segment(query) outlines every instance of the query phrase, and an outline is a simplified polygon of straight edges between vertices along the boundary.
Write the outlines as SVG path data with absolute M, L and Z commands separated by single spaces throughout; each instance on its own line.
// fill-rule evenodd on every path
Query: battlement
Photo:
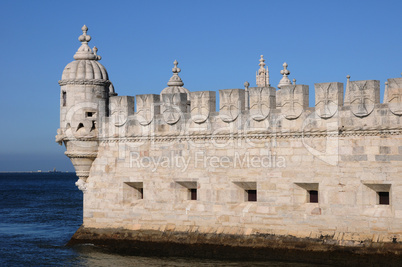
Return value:
M 160 95 L 151 94 L 137 95 L 135 99 L 136 112 L 134 112 L 134 97 L 120 96 L 114 96 L 110 98 L 110 118 L 105 120 L 106 126 L 111 120 L 116 127 L 125 127 L 125 131 L 117 130 L 106 127 L 102 137 L 129 137 L 159 135 L 195 134 L 230 133 L 263 133 L 268 134 L 277 133 L 303 133 L 323 132 L 328 130 L 328 125 L 337 122 L 337 132 L 349 130 L 392 130 L 401 127 L 402 103 L 402 78 L 388 79 L 384 94 L 384 103 L 380 103 L 380 82 L 376 80 L 350 81 L 350 76 L 348 76 L 344 101 L 344 84 L 339 82 L 323 83 L 315 83 L 315 107 L 309 107 L 309 86 L 301 84 L 282 84 L 279 90 L 271 86 L 261 87 L 250 87 L 247 82 L 244 89 L 227 89 L 219 90 L 219 110 L 216 110 L 216 91 L 207 91 L 187 92 L 176 86 L 165 88 Z M 175 72 L 174 77 L 179 77 Z M 287 78 L 287 72 L 283 77 Z

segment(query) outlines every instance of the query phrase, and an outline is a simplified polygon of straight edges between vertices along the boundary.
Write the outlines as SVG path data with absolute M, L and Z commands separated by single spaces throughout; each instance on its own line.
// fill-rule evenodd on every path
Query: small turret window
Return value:
M 66 106 L 66 102 L 67 96 L 66 98 L 66 93 L 64 90 L 62 93 L 62 105 L 63 107 Z

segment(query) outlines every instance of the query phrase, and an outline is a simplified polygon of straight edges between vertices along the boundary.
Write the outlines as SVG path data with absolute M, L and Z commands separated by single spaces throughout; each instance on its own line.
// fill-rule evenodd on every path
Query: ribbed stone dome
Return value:
M 90 80 L 95 79 L 104 80 L 108 80 L 108 74 L 104 66 L 97 61 L 93 60 L 77 60 L 68 64 L 65 68 L 62 74 L 62 80 Z
M 62 76 L 61 83 L 79 81 L 85 81 L 87 82 L 95 80 L 98 82 L 108 82 L 108 74 L 104 66 L 98 62 L 101 58 L 97 53 L 98 50 L 95 46 L 92 50 L 88 45 L 88 43 L 91 39 L 91 36 L 87 35 L 88 28 L 84 25 L 82 28 L 83 34 L 78 38 L 81 43 L 81 45 L 77 51 L 74 56 L 75 61 L 68 64 L 63 71 Z

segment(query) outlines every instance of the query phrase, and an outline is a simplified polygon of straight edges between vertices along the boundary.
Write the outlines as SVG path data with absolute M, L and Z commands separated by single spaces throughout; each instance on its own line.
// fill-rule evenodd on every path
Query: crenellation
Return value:
M 162 108 L 161 112 L 164 120 L 167 124 L 172 125 L 178 122 L 183 116 L 187 111 L 188 107 L 187 106 L 187 94 L 183 93 L 175 93 L 171 94 L 162 94 Z
M 219 90 L 220 101 L 220 105 L 219 116 L 223 122 L 229 123 L 235 121 L 241 113 L 241 112 L 245 110 L 245 89 L 225 89 L 223 90 Z
M 400 116 L 402 115 L 402 78 L 395 78 L 393 79 L 388 79 L 387 83 L 388 83 L 384 93 L 384 103 L 388 103 L 390 111 L 394 114 Z
M 289 120 L 293 120 L 299 118 L 305 109 L 308 108 L 309 102 L 309 87 L 306 85 L 282 85 L 280 91 L 281 91 L 280 98 L 279 102 L 281 103 L 281 112 L 285 118 Z
M 332 118 L 338 111 L 343 104 L 343 83 L 335 82 L 330 83 L 319 83 L 315 84 L 315 110 L 318 116 L 324 119 Z
M 380 103 L 380 84 L 378 80 L 366 80 L 364 81 L 350 81 L 348 89 L 346 91 L 346 98 L 345 102 L 350 103 L 350 108 L 352 113 L 357 117 L 365 117 L 371 114 L 374 109 L 375 105 Z
M 140 125 L 145 126 L 150 124 L 153 120 L 155 116 L 160 114 L 161 112 L 160 106 L 159 104 L 160 100 L 160 96 L 155 94 L 144 94 L 142 95 L 137 95 L 136 97 L 137 109 L 136 115 Z
M 249 111 L 250 109 L 249 115 L 253 120 L 257 121 L 261 121 L 266 119 L 269 115 L 271 110 L 276 108 L 276 89 L 273 87 L 252 87 L 248 89 L 249 91 Z
M 190 94 L 191 104 L 190 108 L 191 116 L 192 121 L 198 124 L 204 123 L 209 118 L 211 114 L 215 113 L 216 109 L 216 92 L 212 91 L 200 91 L 198 92 L 191 92 Z

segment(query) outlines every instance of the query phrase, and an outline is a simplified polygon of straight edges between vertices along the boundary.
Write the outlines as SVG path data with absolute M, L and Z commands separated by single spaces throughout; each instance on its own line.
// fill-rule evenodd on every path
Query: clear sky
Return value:
M 243 88 L 245 80 L 255 87 L 255 73 L 258 68 L 259 56 L 263 54 L 270 71 L 270 82 L 275 87 L 281 78 L 280 71 L 285 60 L 289 65 L 290 79 L 296 78 L 298 84 L 310 85 L 310 107 L 314 102 L 314 83 L 325 82 L 346 82 L 346 75 L 351 75 L 351 80 L 381 80 L 381 95 L 387 78 L 401 77 L 402 67 L 402 1 L 354 1 L 292 1 L 226 1 L 220 0 L 184 1 L 35 1 L 1 0 L 0 7 L 2 13 L 0 17 L 0 76 L 2 82 L 0 100 L 0 171 L 21 171 L 58 169 L 72 171 L 74 167 L 63 153 L 66 149 L 53 142 L 59 125 L 59 81 L 65 65 L 74 60 L 73 56 L 80 45 L 78 38 L 85 23 L 89 29 L 88 34 L 92 36 L 91 47 L 96 46 L 116 91 L 120 95 L 132 95 L 150 93 L 159 94 L 171 76 L 172 63 L 176 58 L 182 71 L 180 75 L 186 87 L 191 91 Z

